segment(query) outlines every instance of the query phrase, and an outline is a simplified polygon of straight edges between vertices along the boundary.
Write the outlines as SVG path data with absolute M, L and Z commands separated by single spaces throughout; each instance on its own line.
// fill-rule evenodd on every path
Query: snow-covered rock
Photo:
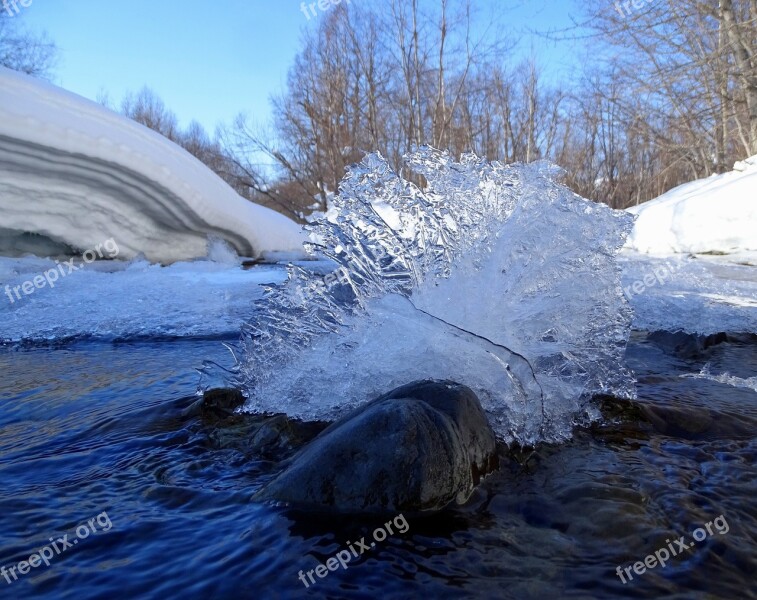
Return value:
M 97 104 L 49 84 L 0 67 L 0 230 L 35 233 L 83 252 L 113 237 L 121 250 L 120 257 L 128 259 L 142 253 L 150 260 L 166 263 L 205 255 L 209 234 L 224 239 L 242 256 L 255 256 L 263 252 L 300 250 L 304 236 L 299 225 L 280 214 L 245 200 L 201 162 L 160 135 Z
M 716 253 L 731 254 L 741 252 L 757 251 L 757 156 L 736 163 L 733 171 L 682 185 L 651 201 L 630 209 L 638 217 L 633 231 L 627 242 L 627 247 L 640 252 L 660 255 L 678 253 Z

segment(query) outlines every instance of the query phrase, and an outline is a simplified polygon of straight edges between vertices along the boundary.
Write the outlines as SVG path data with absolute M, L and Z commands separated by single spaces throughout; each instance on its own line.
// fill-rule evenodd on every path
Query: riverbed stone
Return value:
M 387 512 L 439 510 L 453 503 L 462 504 L 468 499 L 481 478 L 498 467 L 495 437 L 477 397 L 469 388 L 451 381 L 427 380 L 405 385 L 360 407 L 330 426 L 293 457 L 288 467 L 258 492 L 253 499 L 283 502 L 297 507 L 335 510 L 342 512 Z

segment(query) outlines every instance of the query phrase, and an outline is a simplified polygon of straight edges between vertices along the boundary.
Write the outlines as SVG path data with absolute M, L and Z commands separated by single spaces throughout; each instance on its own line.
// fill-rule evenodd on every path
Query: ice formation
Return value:
M 334 273 L 325 275 L 291 266 L 287 282 L 269 287 L 243 331 L 236 375 L 248 394 L 247 411 L 284 412 L 297 417 L 332 419 L 347 409 L 409 381 L 426 378 L 454 379 L 473 388 L 479 395 L 497 433 L 504 441 L 525 443 L 566 438 L 577 421 L 594 417 L 589 398 L 600 393 L 634 396 L 633 378 L 624 366 L 623 356 L 630 329 L 631 311 L 621 289 L 616 254 L 633 224 L 629 214 L 584 200 L 555 182 L 556 169 L 546 164 L 506 166 L 465 155 L 458 164 L 445 154 L 425 148 L 406 158 L 413 175 L 406 178 L 394 172 L 380 155 L 370 155 L 347 174 L 327 216 L 312 225 L 311 253 L 333 260 Z M 420 174 L 427 181 L 424 187 L 414 184 Z
M 20 234 L 31 233 L 48 242 L 38 247 L 68 247 L 81 252 L 113 237 L 118 243 L 124 259 L 143 254 L 151 261 L 166 263 L 204 256 L 208 234 L 227 240 L 241 256 L 252 256 L 268 251 L 299 250 L 304 239 L 299 226 L 283 215 L 247 201 L 193 156 L 158 134 L 103 107 L 51 85 L 0 67 L 0 231 L 7 242 L 17 240 L 24 248 L 2 248 L 4 254 L 18 255 L 34 240 L 24 239 Z

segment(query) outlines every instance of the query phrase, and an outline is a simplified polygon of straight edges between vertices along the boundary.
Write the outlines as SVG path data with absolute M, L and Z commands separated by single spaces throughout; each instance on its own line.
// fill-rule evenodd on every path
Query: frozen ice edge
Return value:
M 457 164 L 449 155 L 425 148 L 407 157 L 407 165 L 428 182 L 423 189 L 393 172 L 380 155 L 371 155 L 348 173 L 328 215 L 310 226 L 318 243 L 309 245 L 311 252 L 331 259 L 342 268 L 342 278 L 326 286 L 319 276 L 292 267 L 286 284 L 270 287 L 243 331 L 242 352 L 237 367 L 238 381 L 250 396 L 246 409 L 255 412 L 283 412 L 303 418 L 333 418 L 347 408 L 416 378 L 453 378 L 477 390 L 498 434 L 507 441 L 559 440 L 569 436 L 575 422 L 596 417 L 587 401 L 597 393 L 634 396 L 633 378 L 622 362 L 632 314 L 620 287 L 620 270 L 614 259 L 632 226 L 632 216 L 580 198 L 555 182 L 556 169 L 546 164 L 504 166 L 467 155 Z M 527 389 L 527 378 L 491 364 L 491 356 L 472 340 L 485 339 L 523 360 L 536 375 L 539 393 Z M 454 337 L 442 322 L 455 328 L 459 337 Z M 473 338 L 460 340 L 462 331 Z

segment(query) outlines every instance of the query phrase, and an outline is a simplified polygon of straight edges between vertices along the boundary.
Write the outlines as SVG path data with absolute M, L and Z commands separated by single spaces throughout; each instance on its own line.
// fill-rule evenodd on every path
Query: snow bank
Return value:
M 274 211 L 246 201 L 197 159 L 160 135 L 101 106 L 49 84 L 0 67 L 0 230 L 35 233 L 82 251 L 114 237 L 126 259 L 143 253 L 149 260 L 166 263 L 205 255 L 209 234 L 224 239 L 242 256 L 255 256 L 263 252 L 300 250 L 304 238 L 299 225 Z
M 640 252 L 654 254 L 693 253 L 732 253 L 757 250 L 757 156 L 736 163 L 732 172 L 714 176 L 682 185 L 651 201 L 630 209 L 631 213 L 638 215 L 634 230 L 628 240 L 627 247 Z

